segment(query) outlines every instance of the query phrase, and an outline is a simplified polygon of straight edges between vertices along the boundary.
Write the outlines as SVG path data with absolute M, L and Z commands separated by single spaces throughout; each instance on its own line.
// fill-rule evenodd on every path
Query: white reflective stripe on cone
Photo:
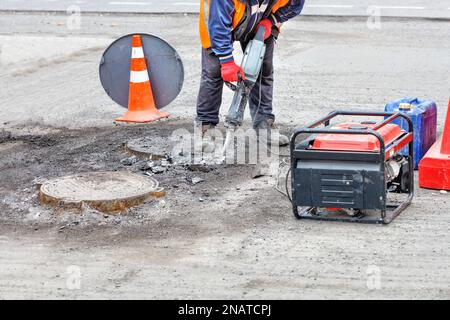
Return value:
M 144 54 L 143 49 L 142 47 L 133 47 L 132 50 L 132 58 L 144 58 Z
M 149 81 L 149 78 L 147 70 L 143 70 L 145 71 L 131 71 L 130 76 L 130 82 L 135 83 L 143 83 Z

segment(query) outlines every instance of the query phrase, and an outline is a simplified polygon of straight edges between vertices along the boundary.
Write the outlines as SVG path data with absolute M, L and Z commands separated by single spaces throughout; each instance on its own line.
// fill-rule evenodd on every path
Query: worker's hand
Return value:
M 262 19 L 258 25 L 258 30 L 260 27 L 264 27 L 265 29 L 264 41 L 265 40 L 266 40 L 271 36 L 272 32 L 272 22 L 268 19 Z
M 245 79 L 245 75 L 241 67 L 237 65 L 234 61 L 230 61 L 221 64 L 221 71 L 222 77 L 225 82 L 238 82 L 239 80 L 239 75 L 244 81 Z

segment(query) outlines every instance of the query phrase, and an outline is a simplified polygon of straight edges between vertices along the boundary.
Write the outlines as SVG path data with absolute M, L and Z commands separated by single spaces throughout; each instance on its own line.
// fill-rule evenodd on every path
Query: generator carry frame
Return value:
M 411 204 L 414 195 L 413 138 L 413 122 L 407 115 L 401 113 L 381 112 L 335 111 L 304 128 L 296 130 L 292 136 L 290 142 L 292 202 L 295 218 L 303 219 L 381 224 L 389 224 L 404 210 Z M 296 140 L 301 133 L 309 136 L 322 134 L 370 135 L 376 137 L 379 143 L 379 148 L 378 152 L 356 151 L 321 150 L 296 147 Z M 387 203 L 386 161 L 407 146 L 409 147 L 408 159 L 404 193 L 408 194 L 407 198 L 399 204 Z M 330 121 L 338 116 L 353 116 L 384 117 L 383 121 L 376 123 L 370 128 L 350 130 L 334 129 L 330 127 Z M 405 118 L 410 130 L 386 145 L 382 135 L 376 131 L 400 117 Z M 379 216 L 367 216 L 360 214 L 353 216 L 343 214 L 339 215 L 331 212 L 327 214 L 318 214 L 318 208 L 326 208 L 329 207 L 341 209 L 376 210 L 380 212 Z M 328 176 L 340 178 L 328 180 L 335 184 L 335 190 L 325 190 L 322 177 Z M 338 200 L 332 203 L 327 203 L 324 199 L 331 198 Z M 317 128 L 322 125 L 326 126 L 323 128 Z M 304 207 L 300 212 L 299 207 Z M 342 191 L 345 187 L 347 191 Z

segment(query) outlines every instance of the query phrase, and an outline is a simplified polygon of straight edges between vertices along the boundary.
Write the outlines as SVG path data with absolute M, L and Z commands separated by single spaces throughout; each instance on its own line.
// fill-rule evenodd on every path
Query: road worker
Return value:
M 265 36 L 265 42 L 267 47 L 260 78 L 250 93 L 249 105 L 254 129 L 270 130 L 275 128 L 275 118 L 272 108 L 274 75 L 273 60 L 274 47 L 282 24 L 300 14 L 304 5 L 304 0 L 200 0 L 201 4 L 200 13 L 200 33 L 202 45 L 202 64 L 201 83 L 198 97 L 196 122 L 201 126 L 204 136 L 208 137 L 219 122 L 219 110 L 221 105 L 224 82 L 237 82 L 239 77 L 246 78 L 240 66 L 236 63 L 233 53 L 233 42 L 239 41 L 243 50 L 254 36 L 260 26 L 264 26 L 266 31 Z M 289 141 L 288 136 L 278 135 L 279 145 L 287 145 Z

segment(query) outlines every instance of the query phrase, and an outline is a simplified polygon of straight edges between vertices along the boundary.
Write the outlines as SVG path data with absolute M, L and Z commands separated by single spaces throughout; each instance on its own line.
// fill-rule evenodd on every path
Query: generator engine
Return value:
M 374 223 L 389 223 L 411 203 L 414 189 L 413 148 L 411 148 L 413 140 L 413 128 L 411 120 L 405 115 L 400 113 L 371 113 L 344 111 L 337 111 L 307 127 L 296 131 L 291 140 L 292 201 L 296 218 Z M 373 116 L 384 117 L 381 122 L 369 121 L 359 122 L 353 121 L 330 125 L 331 120 L 340 115 L 351 116 Z M 397 205 L 388 203 L 387 193 L 404 193 L 408 195 L 407 200 Z M 399 117 L 405 118 L 411 126 L 408 132 L 392 122 Z M 307 138 L 297 145 L 296 141 L 299 134 L 307 134 Z M 378 211 L 379 215 L 365 215 L 369 210 Z M 408 147 L 409 155 L 401 151 Z M 304 208 L 299 212 L 299 206 Z
M 400 155 L 396 155 L 390 159 L 386 163 L 386 180 L 389 192 L 407 193 L 409 185 L 410 167 L 409 160 L 406 156 Z

